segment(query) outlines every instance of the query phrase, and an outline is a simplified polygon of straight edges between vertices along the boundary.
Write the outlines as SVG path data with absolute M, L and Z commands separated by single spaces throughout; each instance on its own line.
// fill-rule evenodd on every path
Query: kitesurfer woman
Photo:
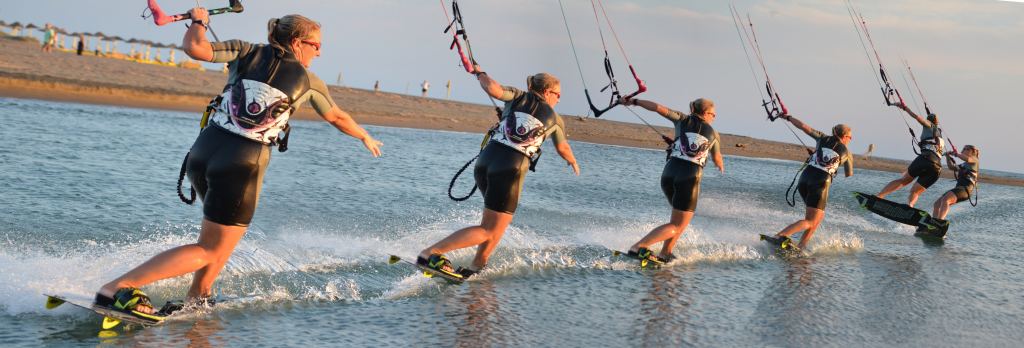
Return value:
M 908 205 L 914 206 L 920 194 L 926 190 L 937 181 L 941 172 L 940 156 L 944 153 L 943 133 L 935 114 L 928 114 L 927 119 L 923 119 L 910 110 L 905 104 L 900 104 L 899 107 L 920 123 L 923 127 L 920 140 L 917 144 L 920 148 L 920 154 L 910 165 L 902 177 L 887 184 L 876 197 L 884 199 L 884 196 L 917 180 L 911 189 L 908 198 Z
M 620 104 L 637 106 L 655 112 L 673 122 L 675 130 L 675 139 L 670 148 L 670 154 L 661 176 L 661 187 L 672 208 L 670 222 L 657 227 L 629 249 L 628 254 L 657 263 L 669 262 L 675 244 L 689 223 L 697 206 L 703 169 L 709 156 L 721 173 L 725 173 L 720 149 L 719 135 L 710 125 L 716 118 L 714 102 L 702 98 L 690 102 L 690 115 L 671 109 L 651 101 L 624 98 L 619 100 Z M 657 257 L 648 247 L 659 242 L 664 242 Z
M 334 104 L 323 81 L 307 70 L 312 60 L 320 55 L 321 35 L 320 24 L 299 15 L 290 15 L 269 20 L 269 44 L 254 44 L 237 40 L 211 43 L 204 38 L 209 19 L 206 9 L 198 8 L 188 11 L 193 21 L 184 38 L 183 51 L 194 59 L 216 63 L 230 63 L 228 82 L 223 94 L 210 104 L 213 109 L 208 126 L 201 133 L 190 150 L 186 167 L 189 180 L 203 202 L 203 218 L 197 243 L 178 247 L 159 254 L 134 269 L 101 287 L 96 296 L 96 304 L 138 316 L 161 320 L 167 312 L 156 313 L 147 295 L 137 288 L 159 280 L 195 272 L 192 284 L 186 296 L 187 301 L 199 302 L 211 297 L 211 286 L 249 225 L 256 207 L 265 170 L 269 162 L 272 146 L 286 144 L 289 114 L 307 100 L 321 116 L 342 132 L 361 140 L 374 157 L 380 156 L 379 143 Z
M 976 188 L 979 168 L 979 151 L 974 145 L 965 145 L 961 154 L 950 151 L 945 154 L 948 168 L 954 171 L 957 182 L 955 187 L 934 202 L 934 206 L 933 217 L 944 220 L 949 210 L 950 205 L 968 200 Z M 965 162 L 956 166 L 953 156 L 960 159 Z
M 775 236 L 785 243 L 790 240 L 789 236 L 800 231 L 805 230 L 797 246 L 800 249 L 804 249 L 822 220 L 832 178 L 836 175 L 841 165 L 847 178 L 853 174 L 852 156 L 846 146 L 852 139 L 852 130 L 848 126 L 840 124 L 833 127 L 831 137 L 808 126 L 799 120 L 787 114 L 783 114 L 779 117 L 785 119 L 817 141 L 816 148 L 808 161 L 808 165 L 801 175 L 796 188 L 806 205 L 805 218 L 790 225 Z
M 486 266 L 489 257 L 502 237 L 516 210 L 525 175 L 540 155 L 540 147 L 545 139 L 551 138 L 558 153 L 571 166 L 574 173 L 579 175 L 579 167 L 570 147 L 566 141 L 564 122 L 552 108 L 560 101 L 561 87 L 558 79 L 546 73 L 540 73 L 527 78 L 528 91 L 500 85 L 475 64 L 472 74 L 476 75 L 481 86 L 488 95 L 506 103 L 499 122 L 493 130 L 493 134 L 481 153 L 474 168 L 474 179 L 485 201 L 481 224 L 461 229 L 422 251 L 418 256 L 417 263 L 455 277 L 468 278 Z M 464 267 L 454 270 L 449 261 L 443 254 L 455 249 L 478 246 L 476 255 L 469 267 Z

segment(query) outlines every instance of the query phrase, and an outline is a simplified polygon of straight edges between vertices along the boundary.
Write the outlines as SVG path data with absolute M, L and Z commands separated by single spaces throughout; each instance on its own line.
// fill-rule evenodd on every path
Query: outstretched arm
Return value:
M 632 105 L 639 106 L 650 111 L 656 112 L 662 116 L 667 116 L 669 112 L 669 109 L 663 106 L 652 101 L 648 101 L 632 98 L 626 98 L 624 97 L 619 99 L 618 103 L 623 105 L 630 106 Z
M 897 105 L 897 108 L 898 107 L 907 113 L 912 117 L 919 123 L 924 124 L 925 122 L 926 121 L 912 111 L 910 109 L 906 104 Z
M 326 120 L 342 132 L 346 134 L 361 140 L 374 157 L 381 156 L 378 146 L 383 145 L 381 142 L 375 140 L 360 126 L 353 120 L 349 114 L 341 110 L 335 106 L 321 116 Z
M 559 144 L 555 145 L 556 151 L 562 158 L 566 160 L 568 165 L 572 167 L 575 174 L 579 176 L 579 168 L 577 162 L 571 149 L 567 142 L 564 142 Z
M 719 168 L 720 173 L 724 174 L 724 163 L 722 159 L 722 156 L 720 152 L 713 154 L 712 159 L 713 163 Z
M 801 121 L 792 116 L 787 114 L 780 115 L 780 117 L 790 122 L 796 127 L 802 131 L 809 135 L 815 130 L 808 126 Z
M 496 99 L 501 97 L 503 93 L 501 85 L 491 78 L 481 69 L 479 65 L 474 65 L 474 71 L 470 73 L 476 75 L 481 87 L 487 94 Z
M 205 39 L 206 27 L 198 24 L 195 24 L 190 26 L 185 35 L 182 45 L 183 52 L 194 59 L 209 62 L 214 58 L 212 45 Z M 194 8 L 188 12 L 194 21 L 201 21 L 209 23 L 208 13 L 205 8 Z

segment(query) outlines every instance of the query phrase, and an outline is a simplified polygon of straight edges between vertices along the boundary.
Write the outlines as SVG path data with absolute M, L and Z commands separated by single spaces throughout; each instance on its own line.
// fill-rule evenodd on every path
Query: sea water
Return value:
M 612 250 L 624 250 L 669 217 L 670 208 L 658 185 L 666 155 L 659 151 L 571 142 L 582 172 L 577 177 L 548 143 L 536 172 L 528 173 L 517 214 L 485 271 L 459 286 L 423 277 L 408 265 L 387 263 L 390 253 L 409 258 L 457 229 L 479 222 L 483 204 L 479 194 L 460 204 L 447 199 L 446 191 L 453 174 L 478 151 L 481 134 L 366 126 L 382 143 L 383 157 L 373 158 L 361 143 L 323 122 L 294 122 L 289 152 L 272 154 L 255 219 L 214 286 L 217 306 L 175 317 L 155 328 L 118 327 L 100 337 L 100 317 L 69 305 L 46 311 L 44 292 L 88 300 L 102 284 L 167 249 L 197 240 L 202 205 L 185 206 L 174 191 L 182 160 L 198 132 L 199 114 L 0 98 L 5 126 L 0 129 L 0 313 L 0 346 L 96 346 L 105 344 L 159 346 L 1004 346 L 1024 341 L 1024 262 L 1022 188 L 981 184 L 978 208 L 963 202 L 950 208 L 951 229 L 944 243 L 931 243 L 912 236 L 913 230 L 861 211 L 850 191 L 874 193 L 899 174 L 862 170 L 833 182 L 824 219 L 803 258 L 785 258 L 758 240 L 758 233 L 775 233 L 803 216 L 803 206 L 789 207 L 782 198 L 800 162 L 726 156 L 724 175 L 709 164 L 703 179 L 698 210 L 673 251 L 680 259 L 660 269 L 641 269 L 634 260 L 611 259 Z M 185 295 L 190 275 L 144 286 L 156 305 Z M 941 178 L 916 204 L 925 210 L 955 183 Z M 456 267 L 471 262 L 473 249 L 449 253 Z M 455 195 L 464 195 L 472 186 L 471 172 L 455 183 Z M 888 197 L 905 201 L 905 188 Z

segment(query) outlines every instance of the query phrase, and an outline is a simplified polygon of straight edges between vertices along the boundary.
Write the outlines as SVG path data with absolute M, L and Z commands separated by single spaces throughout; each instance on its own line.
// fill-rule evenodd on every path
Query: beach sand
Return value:
M 217 71 L 203 71 L 86 55 L 78 56 L 71 52 L 56 50 L 51 53 L 42 53 L 38 44 L 0 37 L 0 97 L 31 99 L 182 111 L 201 113 L 211 98 L 221 93 L 228 74 Z M 331 96 L 339 107 L 349 113 L 359 124 L 481 133 L 486 132 L 497 120 L 492 106 L 349 88 L 330 87 Z M 664 149 L 665 145 L 657 134 L 644 125 L 567 115 L 563 115 L 569 140 L 603 144 L 656 149 Z M 723 153 L 730 155 L 803 161 L 807 156 L 802 146 L 793 144 L 720 133 Z M 903 173 L 909 162 L 855 155 L 855 168 Z M 1024 179 L 1020 179 L 982 174 L 979 181 L 994 184 L 1024 186 Z M 302 120 L 323 120 L 308 107 L 301 107 L 292 118 Z M 672 135 L 674 130 L 667 127 L 657 127 L 662 134 Z M 952 178 L 951 170 L 943 170 L 943 177 Z

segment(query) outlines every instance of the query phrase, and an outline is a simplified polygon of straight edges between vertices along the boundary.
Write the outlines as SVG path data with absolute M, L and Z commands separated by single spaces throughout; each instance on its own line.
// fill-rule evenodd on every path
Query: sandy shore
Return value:
M 221 72 L 191 70 L 94 56 L 78 56 L 71 52 L 59 51 L 43 54 L 37 44 L 0 38 L 0 97 L 31 99 L 182 111 L 201 112 L 211 98 L 220 93 L 228 75 Z M 483 133 L 497 120 L 491 106 L 348 88 L 331 87 L 331 95 L 337 105 L 352 115 L 360 124 Z M 644 125 L 564 115 L 569 140 L 603 144 L 658 149 L 665 148 L 658 135 Z M 722 133 L 721 137 L 723 153 L 729 155 L 782 159 L 800 161 L 807 157 L 801 145 L 764 140 Z M 903 173 L 909 162 L 867 157 L 856 155 L 855 168 Z M 1020 179 L 981 174 L 980 182 L 1024 187 L 1024 180 Z M 302 120 L 322 120 L 309 107 L 303 107 L 293 117 Z M 673 134 L 673 129 L 658 126 L 663 134 Z M 943 177 L 952 178 L 951 170 L 943 170 Z

